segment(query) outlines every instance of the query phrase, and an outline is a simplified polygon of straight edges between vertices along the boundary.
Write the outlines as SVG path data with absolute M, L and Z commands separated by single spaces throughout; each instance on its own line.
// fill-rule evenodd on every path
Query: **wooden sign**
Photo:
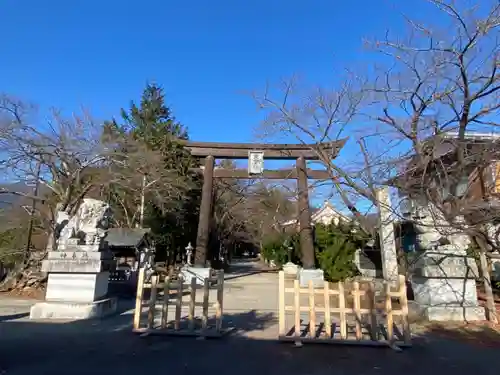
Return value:
M 251 175 L 259 175 L 263 173 L 264 171 L 264 152 L 262 151 L 249 151 L 248 154 L 248 173 Z

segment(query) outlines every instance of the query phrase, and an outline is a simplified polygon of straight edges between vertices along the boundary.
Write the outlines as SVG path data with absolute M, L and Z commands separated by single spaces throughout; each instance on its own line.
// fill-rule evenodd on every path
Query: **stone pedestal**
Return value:
M 91 252 L 78 250 L 60 251 L 49 252 L 48 259 L 42 262 L 42 271 L 49 273 L 48 278 L 45 302 L 35 304 L 32 308 L 30 314 L 30 319 L 86 319 L 108 315 L 116 311 L 116 299 L 107 297 L 109 277 L 109 271 L 112 265 L 112 254 L 105 252 Z M 80 246 L 76 245 L 75 250 Z
M 34 305 L 30 310 L 30 319 L 63 319 L 68 320 L 85 319 L 105 316 L 115 312 L 117 307 L 117 301 L 113 298 L 107 298 L 109 277 L 109 273 L 114 262 L 112 254 L 104 247 L 103 239 L 106 234 L 110 216 L 110 207 L 104 202 L 98 200 L 85 198 L 79 208 L 77 213 L 70 218 L 63 212 L 58 213 L 57 223 L 64 226 L 60 231 L 60 236 L 57 242 L 57 251 L 49 251 L 47 259 L 42 262 L 42 272 L 48 273 L 48 281 L 45 301 Z
M 183 278 L 185 283 L 190 284 L 193 277 L 196 279 L 196 285 L 204 285 L 205 279 L 210 278 L 212 269 L 210 268 L 201 268 L 190 266 L 183 266 L 180 273 Z
M 323 270 L 319 269 L 300 269 L 298 273 L 299 283 L 301 287 L 308 287 L 311 280 L 314 288 L 319 288 L 324 287 L 324 274 Z
M 413 289 L 415 302 L 419 304 L 421 312 L 428 320 L 441 321 L 485 320 L 485 310 L 478 305 L 475 279 L 478 274 L 477 266 L 472 258 L 467 257 L 465 250 L 459 250 L 451 246 L 440 246 L 438 250 L 428 250 L 418 256 L 414 261 L 411 283 Z

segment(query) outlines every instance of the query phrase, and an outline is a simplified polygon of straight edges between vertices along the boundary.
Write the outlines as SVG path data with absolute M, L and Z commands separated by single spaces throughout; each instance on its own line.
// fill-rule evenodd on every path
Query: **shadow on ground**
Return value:
M 462 375 L 479 372 L 483 375 L 499 373 L 495 364 L 499 353 L 494 348 L 474 345 L 478 339 L 461 341 L 460 331 L 450 338 L 437 334 L 450 329 L 444 326 L 428 327 L 417 335 L 414 347 L 399 353 L 387 348 L 376 348 L 324 345 L 306 345 L 297 349 L 293 344 L 249 338 L 249 333 L 267 330 L 275 321 L 274 313 L 260 314 L 255 311 L 224 315 L 224 324 L 233 325 L 237 328 L 233 334 L 221 339 L 199 340 L 187 337 L 153 336 L 141 337 L 131 332 L 131 313 L 126 313 L 106 319 L 63 323 L 29 321 L 2 317 L 0 325 L 0 367 L 7 375 L 48 374 L 52 375 L 105 374 L 136 375 L 149 372 L 174 374 L 263 375 L 267 374 L 308 375 L 351 375 L 364 374 L 405 375 L 453 372 L 454 375 Z M 477 330 L 476 336 L 481 329 L 498 342 L 500 335 L 483 328 Z M 129 306 L 129 302 L 119 306 L 124 312 Z
M 500 349 L 500 325 L 495 326 L 485 322 L 479 323 L 470 323 L 466 324 L 458 323 L 429 323 L 425 324 L 420 327 L 421 333 L 417 336 L 417 340 L 425 340 L 423 341 L 433 340 L 437 341 L 442 340 L 457 342 L 471 346 L 487 348 L 493 348 Z

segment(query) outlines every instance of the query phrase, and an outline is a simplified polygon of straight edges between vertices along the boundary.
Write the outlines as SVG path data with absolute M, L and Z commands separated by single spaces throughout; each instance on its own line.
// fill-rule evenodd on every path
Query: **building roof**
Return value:
M 311 209 L 312 213 L 311 218 L 311 223 L 315 223 L 320 222 L 322 218 L 327 217 L 331 217 L 332 219 L 336 217 L 342 220 L 347 221 L 351 221 L 351 219 L 346 216 L 336 209 L 329 201 L 325 201 L 320 208 L 315 208 Z M 298 219 L 293 219 L 280 224 L 283 226 L 287 226 L 294 225 L 298 223 Z
M 139 246 L 146 236 L 150 232 L 150 228 L 111 228 L 107 231 L 107 235 L 104 239 L 110 247 L 135 247 Z

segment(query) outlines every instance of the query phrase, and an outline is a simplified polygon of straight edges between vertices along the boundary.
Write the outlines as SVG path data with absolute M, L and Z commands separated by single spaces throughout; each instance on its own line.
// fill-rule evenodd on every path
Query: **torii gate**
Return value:
M 337 141 L 314 144 L 269 144 L 200 142 L 186 141 L 182 143 L 190 151 L 192 156 L 204 160 L 203 176 L 204 176 L 195 254 L 195 267 L 201 268 L 206 266 L 207 250 L 209 235 L 209 227 L 212 211 L 213 178 L 222 178 L 250 179 L 258 177 L 269 179 L 298 179 L 298 196 L 300 235 L 300 241 L 303 269 L 314 269 L 315 263 L 313 238 L 310 220 L 310 213 L 308 193 L 308 179 L 326 180 L 332 177 L 327 170 L 314 170 L 306 168 L 306 160 L 317 160 L 330 161 L 336 157 L 348 139 L 343 139 Z M 296 160 L 296 168 L 287 170 L 264 170 L 261 164 L 261 170 L 256 174 L 250 174 L 249 170 L 239 169 L 234 170 L 222 169 L 214 169 L 215 159 L 249 159 L 256 155 L 260 156 L 259 162 L 263 162 L 263 159 L 278 160 Z

